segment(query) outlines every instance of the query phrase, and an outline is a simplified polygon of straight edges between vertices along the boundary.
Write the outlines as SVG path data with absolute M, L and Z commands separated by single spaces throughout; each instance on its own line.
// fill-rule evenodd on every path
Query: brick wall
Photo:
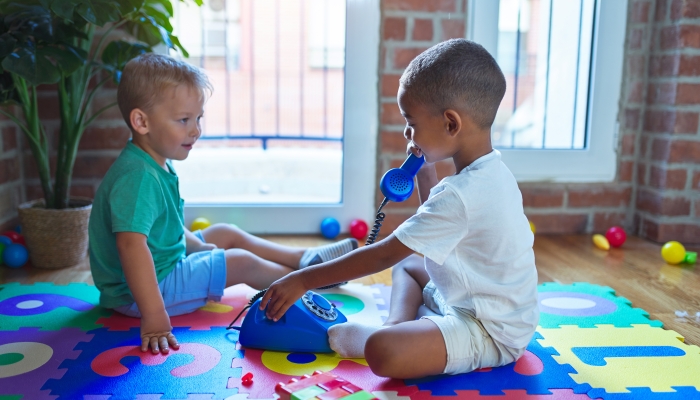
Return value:
M 613 225 L 623 225 L 632 233 L 637 233 L 656 241 L 677 240 L 700 243 L 700 143 L 698 135 L 698 115 L 700 100 L 700 0 L 630 0 L 621 102 L 617 176 L 613 182 L 580 184 L 552 183 L 520 183 L 526 215 L 536 224 L 539 233 L 568 233 L 601 232 Z M 389 168 L 398 166 L 405 157 L 405 140 L 402 135 L 404 122 L 399 113 L 395 98 L 401 72 L 414 56 L 431 45 L 451 37 L 464 37 L 465 26 L 451 19 L 464 20 L 466 3 L 462 0 L 445 0 L 437 2 L 423 2 L 416 0 L 384 0 L 381 50 L 380 137 L 378 164 L 378 177 Z M 416 195 L 407 202 L 390 205 L 383 233 L 389 232 L 414 212 L 418 202 Z M 438 167 L 439 178 L 455 171 L 451 163 L 442 162 Z
M 23 183 L 18 131 L 14 123 L 4 116 L 0 116 L 0 232 L 6 230 L 10 229 L 18 224 L 16 207 L 23 201 L 22 193 Z

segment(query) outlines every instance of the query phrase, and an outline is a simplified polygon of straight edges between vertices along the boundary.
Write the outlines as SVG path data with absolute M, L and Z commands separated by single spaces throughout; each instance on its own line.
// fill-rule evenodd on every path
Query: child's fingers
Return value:
M 268 304 L 274 291 L 274 290 L 271 286 L 266 292 L 262 298 L 260 304 L 259 308 L 260 310 L 264 310 Z
M 142 336 L 141 351 L 146 353 L 147 349 L 148 351 L 150 338 L 146 336 Z
M 159 345 L 162 353 L 165 354 L 169 353 L 168 338 L 164 336 L 161 336 L 158 340 Z
M 175 336 L 171 333 L 169 334 L 168 334 L 167 338 L 170 345 L 173 349 L 178 350 L 180 346 Z
M 150 344 L 152 351 L 153 354 L 158 354 L 160 351 L 158 343 L 158 337 L 156 336 L 154 336 L 149 338 Z

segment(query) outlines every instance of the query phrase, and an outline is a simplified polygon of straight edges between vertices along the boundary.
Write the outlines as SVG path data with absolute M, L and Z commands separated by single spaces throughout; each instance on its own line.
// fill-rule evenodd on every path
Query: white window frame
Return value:
M 369 222 L 376 206 L 374 197 L 376 182 L 376 147 L 378 127 L 378 68 L 380 24 L 380 0 L 346 0 L 347 8 L 345 72 L 342 186 L 341 202 L 336 204 L 287 205 L 283 204 L 260 205 L 254 204 L 185 204 L 186 227 L 194 218 L 205 217 L 214 223 L 219 222 L 233 223 L 250 233 L 261 234 L 294 234 L 320 233 L 320 222 L 328 216 L 339 220 L 342 232 L 347 232 L 350 221 L 355 218 L 361 218 Z
M 596 0 L 595 23 L 593 34 L 591 73 L 586 138 L 586 148 L 582 150 L 536 149 L 499 149 L 503 161 L 510 169 L 518 181 L 592 182 L 611 181 L 615 178 L 617 163 L 617 140 L 619 103 L 621 88 L 627 15 L 627 1 Z M 493 56 L 497 55 L 499 0 L 471 0 L 469 4 L 467 37 L 483 45 Z

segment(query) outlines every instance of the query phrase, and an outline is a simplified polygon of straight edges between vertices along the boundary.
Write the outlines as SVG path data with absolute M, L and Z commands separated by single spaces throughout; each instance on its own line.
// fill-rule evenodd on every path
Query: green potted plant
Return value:
M 19 209 L 21 223 L 33 266 L 48 268 L 60 268 L 76 264 L 82 260 L 87 251 L 87 224 L 91 207 L 91 199 L 71 198 L 69 194 L 73 169 L 79 143 L 86 128 L 98 116 L 117 102 L 96 110 L 91 108 L 94 95 L 109 81 L 118 82 L 121 69 L 133 57 L 152 50 L 154 46 L 163 45 L 188 55 L 173 32 L 170 22 L 174 10 L 170 0 L 0 0 L 0 105 L 0 113 L 14 121 L 23 133 L 36 162 L 43 191 L 43 198 L 23 204 Z M 60 121 L 54 159 L 50 141 L 40 118 L 37 87 L 41 85 L 49 85 L 58 98 Z M 112 40 L 115 32 L 128 39 Z M 192 0 L 198 6 L 203 0 Z M 55 168 L 52 175 L 51 167 L 54 162 Z

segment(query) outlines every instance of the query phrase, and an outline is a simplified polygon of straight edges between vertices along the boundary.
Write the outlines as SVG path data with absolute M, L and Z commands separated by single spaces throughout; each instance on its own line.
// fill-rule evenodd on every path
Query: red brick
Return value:
M 622 136 L 621 145 L 621 155 L 634 155 L 635 149 L 636 135 L 631 134 L 627 134 Z
M 626 219 L 626 214 L 623 212 L 614 212 L 610 213 L 595 213 L 593 217 L 593 232 L 606 232 L 610 227 L 615 226 L 624 226 Z
M 678 163 L 685 162 L 700 163 L 700 142 L 682 141 L 678 140 L 671 143 L 670 148 L 669 162 Z
M 675 21 L 681 18 L 687 18 L 691 19 L 700 17 L 700 4 L 698 4 L 697 0 L 673 0 L 671 7 L 671 19 Z
M 694 203 L 694 216 L 696 217 L 700 217 L 700 199 L 696 199 Z
M 652 144 L 651 155 L 652 160 L 660 161 L 664 161 L 668 160 L 670 153 L 671 149 L 671 145 L 668 139 L 657 138 L 653 140 Z
M 639 185 L 646 185 L 647 183 L 647 165 L 644 163 L 640 162 L 637 166 L 637 172 L 636 183 Z
M 700 225 L 672 223 L 661 223 L 661 224 L 648 220 L 644 220 L 644 228 L 641 233 L 643 237 L 660 243 L 664 243 L 671 240 L 675 240 L 685 244 L 685 245 L 700 244 Z
M 668 0 L 657 0 L 656 2 L 655 17 L 655 21 L 661 21 L 665 20 L 668 14 Z
M 406 18 L 401 18 L 390 17 L 384 19 L 383 36 L 384 40 L 398 40 L 402 41 L 406 40 Z
M 383 10 L 398 10 L 415 11 L 438 12 L 455 12 L 456 10 L 457 0 L 432 0 L 428 1 L 422 0 L 386 0 L 382 2 Z
M 384 97 L 391 97 L 396 98 L 399 87 L 399 82 L 401 75 L 391 74 L 382 74 L 382 86 L 381 95 Z
M 401 69 L 406 68 L 413 59 L 428 48 L 423 47 L 418 48 L 398 48 L 394 49 L 393 66 L 396 69 Z
M 99 93 L 93 100 L 91 107 L 91 112 L 96 112 L 112 103 L 116 102 L 116 91 L 112 90 L 109 91 L 103 90 L 103 93 Z M 95 120 L 102 121 L 124 121 L 119 109 L 116 105 L 107 109 L 98 116 Z
M 698 131 L 699 115 L 697 112 L 682 112 L 662 110 L 647 110 L 644 123 L 644 130 L 649 132 L 664 133 L 687 133 L 694 134 Z
M 641 23 L 648 22 L 649 20 L 650 3 L 645 1 L 638 1 L 631 4 L 631 9 L 632 7 L 630 18 L 630 22 L 635 23 Z
M 679 83 L 677 87 L 676 96 L 676 104 L 700 104 L 700 84 Z
M 615 207 L 628 206 L 631 193 L 631 188 L 616 187 L 592 186 L 587 185 L 580 188 L 570 188 L 568 195 L 568 207 Z
M 631 49 L 639 49 L 642 47 L 642 43 L 644 35 L 644 30 L 640 29 L 632 29 L 630 33 L 629 34 L 629 41 L 628 48 Z
M 700 26 L 696 25 L 682 25 L 680 28 L 679 39 L 680 44 L 684 48 L 700 48 Z
M 442 29 L 442 40 L 445 40 L 455 38 L 465 38 L 465 21 L 462 19 L 444 19 L 441 21 Z
M 649 75 L 653 77 L 668 76 L 673 76 L 677 75 L 680 67 L 680 57 L 677 55 L 670 55 L 652 56 L 649 65 Z M 643 71 L 643 64 L 639 66 Z M 640 73 L 637 77 L 643 77 Z M 638 62 L 642 62 L 642 60 L 635 60 Z
M 89 198 L 94 199 L 95 195 L 95 189 L 93 185 L 85 184 L 71 184 L 70 195 L 72 196 L 76 196 Z
M 678 70 L 679 75 L 684 76 L 696 76 L 700 75 L 700 56 L 681 55 Z
M 2 151 L 8 151 L 16 149 L 18 145 L 17 130 L 16 126 L 7 126 L 2 129 Z
M 696 190 L 700 189 L 700 171 L 696 171 L 693 174 L 691 190 Z
M 528 215 L 528 219 L 535 224 L 538 234 L 545 234 L 549 233 L 560 234 L 583 233 L 586 231 L 588 220 L 588 214 L 545 214 L 547 215 L 534 214 Z
M 639 150 L 640 157 L 647 157 L 649 153 L 649 144 L 651 141 L 651 137 L 650 139 L 647 135 L 643 135 L 640 139 L 640 152 Z
M 620 163 L 618 174 L 618 180 L 621 182 L 631 182 L 633 177 L 634 161 L 624 161 Z
M 26 198 L 29 201 L 44 198 L 44 194 L 41 185 L 37 183 L 36 184 L 32 183 L 33 184 L 26 184 L 25 190 Z
M 524 207 L 536 208 L 559 207 L 563 206 L 564 193 L 565 191 L 563 187 L 542 187 L 523 185 L 521 183 L 520 188 L 522 195 Z
M 23 167 L 24 175 L 25 179 L 39 178 L 39 176 L 37 164 L 33 155 L 28 155 L 30 156 L 25 156 L 23 161 L 24 163 Z M 54 178 L 55 176 L 56 155 L 51 156 L 49 161 L 51 177 Z
M 123 149 L 131 136 L 131 132 L 125 124 L 118 127 L 91 127 L 86 130 L 79 145 L 79 149 L 84 150 L 119 149 Z
M 636 80 L 631 82 L 628 87 L 627 102 L 632 103 L 642 103 L 645 84 L 644 86 L 644 81 L 640 80 Z
M 651 84 L 648 85 L 647 96 L 647 104 L 673 104 L 675 100 L 676 96 L 676 86 L 675 82 L 671 83 L 663 82 L 665 83 Z
M 55 96 L 39 96 L 38 99 L 39 116 L 42 120 L 59 119 L 60 113 L 58 98 Z
M 649 185 L 659 189 L 675 189 L 677 190 L 684 189 L 687 181 L 687 170 L 683 169 L 663 169 L 652 165 L 650 173 Z
M 639 123 L 641 114 L 639 109 L 634 109 L 626 108 L 624 112 L 624 122 L 623 127 L 629 129 L 635 130 L 639 127 Z
M 406 121 L 401 114 L 398 105 L 394 102 L 390 103 L 381 103 L 381 123 L 388 125 L 405 125 Z
M 434 36 L 433 20 L 429 19 L 414 19 L 414 25 L 412 35 L 412 40 L 417 41 L 432 41 Z
M 75 162 L 73 174 L 73 178 L 103 178 L 106 173 L 116 159 L 116 157 L 108 156 L 86 156 L 79 154 L 78 155 Z
M 18 160 L 16 157 L 7 159 L 0 160 L 0 184 L 12 181 L 18 180 L 20 177 L 20 168 Z
M 680 27 L 673 25 L 675 26 L 669 26 L 662 28 L 660 33 L 659 44 L 661 49 L 674 49 L 680 47 Z
M 643 79 L 646 77 L 644 76 L 645 56 L 643 55 L 629 55 L 627 61 L 627 68 L 626 75 L 631 78 L 639 78 Z
M 407 141 L 402 132 L 390 131 L 382 131 L 380 134 L 381 144 L 380 153 L 405 153 L 407 145 Z
M 677 197 L 671 197 L 663 196 L 663 194 L 647 190 L 639 190 L 637 196 L 636 205 L 637 209 L 656 215 L 667 216 L 686 216 L 690 214 L 690 202 L 687 198 Z

